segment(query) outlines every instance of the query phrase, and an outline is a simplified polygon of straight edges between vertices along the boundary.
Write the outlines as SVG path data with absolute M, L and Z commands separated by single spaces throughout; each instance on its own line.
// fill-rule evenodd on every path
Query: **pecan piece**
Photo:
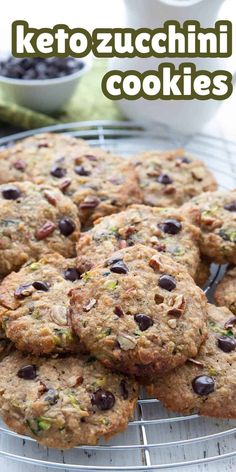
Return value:
M 149 264 L 149 266 L 153 268 L 155 270 L 160 270 L 161 265 L 160 260 L 158 256 L 159 255 L 154 256 L 150 259 Z
M 100 199 L 96 197 L 90 197 L 88 196 L 80 203 L 79 208 L 82 210 L 88 209 L 92 209 L 96 208 L 99 204 L 100 203 Z
M 168 310 L 168 315 L 177 317 L 177 318 L 181 316 L 184 312 L 186 307 L 186 302 L 183 295 L 179 295 L 174 299 L 174 303 L 172 307 Z
M 59 188 L 63 193 L 71 184 L 71 179 L 65 179 L 61 184 L 60 182 Z
M 57 202 L 57 201 L 55 197 L 52 192 L 51 192 L 47 190 L 44 191 L 44 196 L 47 200 L 48 202 L 54 206 L 56 206 Z
M 118 304 L 116 307 L 115 305 L 114 312 L 117 316 L 121 318 L 122 317 L 124 317 L 124 313 L 122 309 Z
M 49 221 L 46 221 L 36 232 L 35 236 L 37 240 L 42 240 L 46 238 L 51 234 L 53 233 L 56 228 L 56 226 L 53 222 Z
M 157 293 L 156 295 L 155 293 L 154 299 L 156 304 L 158 305 L 164 302 L 164 297 L 161 295 Z

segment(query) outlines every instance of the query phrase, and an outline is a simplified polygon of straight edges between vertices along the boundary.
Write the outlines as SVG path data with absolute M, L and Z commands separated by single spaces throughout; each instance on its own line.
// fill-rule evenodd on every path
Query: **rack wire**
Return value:
M 12 432 L 0 421 L 0 456 L 22 463 L 43 468 L 79 472 L 114 471 L 118 472 L 131 471 L 151 471 L 194 468 L 194 470 L 204 470 L 214 462 L 214 471 L 222 469 L 222 461 L 236 458 L 236 421 L 218 421 L 193 415 L 183 416 L 169 412 L 156 400 L 141 396 L 135 414 L 134 420 L 130 422 L 127 431 L 115 437 L 108 443 L 101 442 L 96 446 L 78 447 L 68 451 L 52 450 L 39 446 L 35 440 Z M 100 146 L 115 153 L 128 157 L 145 150 L 158 149 L 169 149 L 175 147 L 182 147 L 202 159 L 213 172 L 222 188 L 236 188 L 236 142 L 207 134 L 199 134 L 192 137 L 173 133 L 167 126 L 155 124 L 155 128 L 147 128 L 141 123 L 99 121 L 64 124 L 20 133 L 0 139 L 0 147 L 8 146 L 20 139 L 42 132 L 66 133 L 85 139 L 93 146 Z M 224 268 L 213 266 L 210 279 L 204 288 L 210 300 L 216 283 L 221 278 Z

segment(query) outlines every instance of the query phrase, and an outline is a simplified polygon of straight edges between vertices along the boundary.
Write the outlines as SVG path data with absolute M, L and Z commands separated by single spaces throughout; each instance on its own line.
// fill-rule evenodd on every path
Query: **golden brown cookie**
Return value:
M 57 189 L 44 185 L 39 185 L 28 182 L 18 182 L 15 183 L 0 185 L 0 275 L 5 275 L 20 268 L 24 263 L 30 259 L 37 259 L 46 253 L 55 251 L 66 257 L 71 257 L 75 256 L 75 244 L 78 239 L 80 230 L 80 223 L 76 206 L 72 202 L 69 198 L 65 196 Z
M 210 171 L 203 162 L 190 156 L 182 149 L 170 151 L 159 151 L 145 152 L 135 157 L 136 169 L 138 173 L 141 188 L 144 194 L 144 203 L 148 205 L 162 207 L 174 206 L 179 206 L 196 195 L 206 191 L 214 191 L 217 187 L 216 180 Z
M 84 274 L 83 279 L 72 292 L 71 305 L 72 326 L 90 351 L 108 367 L 141 377 L 146 381 L 150 381 L 151 377 L 161 372 L 169 370 L 184 363 L 188 357 L 196 356 L 199 348 L 207 334 L 206 325 L 206 299 L 204 293 L 197 287 L 185 268 L 173 260 L 170 256 L 159 254 L 153 249 L 141 245 L 137 245 L 114 253 L 108 260 Z
M 85 141 L 59 134 L 48 134 L 36 135 L 21 141 L 14 146 L 8 148 L 0 153 L 0 182 L 4 183 L 14 181 L 30 180 L 40 184 L 47 184 L 59 189 L 72 199 L 78 208 L 81 221 L 84 225 L 90 225 L 99 217 L 119 211 L 131 204 L 141 202 L 142 197 L 134 167 L 130 162 L 103 150 L 90 147 Z
M 50 447 L 63 449 L 70 448 L 81 444 L 88 445 L 95 445 L 101 437 L 109 439 L 113 435 L 124 430 L 129 420 L 132 416 L 138 395 L 138 387 L 135 381 L 122 375 L 111 373 L 92 357 L 86 356 L 76 356 L 49 358 L 41 358 L 30 356 L 16 351 L 3 359 L 0 365 L 0 411 L 3 419 L 10 429 L 20 434 L 31 436 L 41 444 Z
M 73 332 L 68 318 L 69 304 L 69 292 L 76 284 L 80 278 L 80 274 L 76 267 L 76 261 L 73 259 L 65 259 L 58 254 L 52 254 L 44 257 L 37 262 L 31 262 L 22 267 L 18 273 L 13 272 L 4 279 L 0 286 L 0 322 L 3 326 L 7 337 L 15 343 L 16 347 L 20 350 L 25 351 L 38 355 L 54 353 L 73 352 L 83 351 L 83 347 Z
M 122 248 L 129 247 L 139 244 L 143 244 L 151 247 L 161 253 L 165 253 L 172 256 L 175 261 L 184 265 L 188 270 L 191 276 L 195 277 L 200 262 L 199 255 L 199 242 L 200 232 L 198 228 L 190 223 L 183 215 L 181 211 L 177 209 L 156 208 L 143 205 L 135 205 L 122 212 L 100 219 L 89 232 L 82 233 L 77 245 L 77 253 L 81 266 L 81 270 L 86 269 L 112 255 L 113 252 Z
M 196 223 L 200 225 L 201 233 L 200 247 L 202 254 L 208 257 L 213 261 L 220 264 L 231 263 L 236 265 L 236 190 L 231 190 L 225 191 L 222 190 L 214 192 L 208 192 L 194 198 L 183 207 L 183 211 L 194 221 L 196 217 Z M 199 213 L 200 211 L 200 219 L 198 222 Z
M 37 134 L 19 141 L 15 144 L 8 147 L 0 151 L 0 166 L 1 170 L 0 177 L 0 183 L 3 184 L 19 181 L 32 180 L 35 176 L 47 174 L 47 169 L 54 161 L 58 159 L 58 162 L 63 161 L 65 157 L 69 160 L 75 158 L 77 153 L 78 149 L 86 151 L 89 147 L 86 142 L 64 134 L 50 133 L 45 133 L 41 134 Z

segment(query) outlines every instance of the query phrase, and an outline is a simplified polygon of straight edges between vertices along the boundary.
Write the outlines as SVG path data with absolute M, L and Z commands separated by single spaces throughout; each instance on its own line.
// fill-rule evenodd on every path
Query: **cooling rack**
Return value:
M 135 414 L 134 420 L 130 422 L 127 431 L 115 437 L 108 443 L 102 442 L 96 447 L 78 447 L 68 451 L 52 450 L 39 446 L 33 439 L 19 435 L 9 430 L 4 424 L 0 422 L 0 457 L 18 461 L 17 471 L 34 471 L 54 469 L 58 470 L 83 472 L 108 471 L 151 471 L 168 470 L 221 471 L 227 458 L 227 471 L 235 470 L 236 446 L 236 421 L 224 421 L 202 418 L 195 415 L 182 416 L 168 412 L 158 401 L 141 396 Z M 172 132 L 168 127 L 155 124 L 155 129 L 147 128 L 141 123 L 119 122 L 101 122 L 84 122 L 59 125 L 16 134 L 0 139 L 0 147 L 8 146 L 20 139 L 44 131 L 68 133 L 87 140 L 91 145 L 100 146 L 113 152 L 127 157 L 144 150 L 159 149 L 167 149 L 175 147 L 183 147 L 203 160 L 213 172 L 222 188 L 236 188 L 236 142 L 230 141 L 208 134 L 199 134 L 191 138 Z M 210 300 L 216 283 L 221 277 L 225 267 L 212 266 L 210 279 L 206 285 L 205 290 Z

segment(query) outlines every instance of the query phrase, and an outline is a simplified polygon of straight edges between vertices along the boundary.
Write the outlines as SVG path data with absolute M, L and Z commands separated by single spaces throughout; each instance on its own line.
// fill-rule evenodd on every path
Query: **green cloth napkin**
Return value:
M 64 109 L 52 116 L 36 112 L 27 108 L 22 107 L 4 100 L 4 95 L 0 88 L 0 121 L 7 123 L 13 126 L 25 129 L 30 129 L 68 122 L 94 120 L 120 120 L 122 117 L 114 102 L 106 98 L 103 94 L 101 88 L 101 80 L 106 71 L 106 62 L 98 59 L 94 61 L 92 69 L 82 77 L 73 96 Z

